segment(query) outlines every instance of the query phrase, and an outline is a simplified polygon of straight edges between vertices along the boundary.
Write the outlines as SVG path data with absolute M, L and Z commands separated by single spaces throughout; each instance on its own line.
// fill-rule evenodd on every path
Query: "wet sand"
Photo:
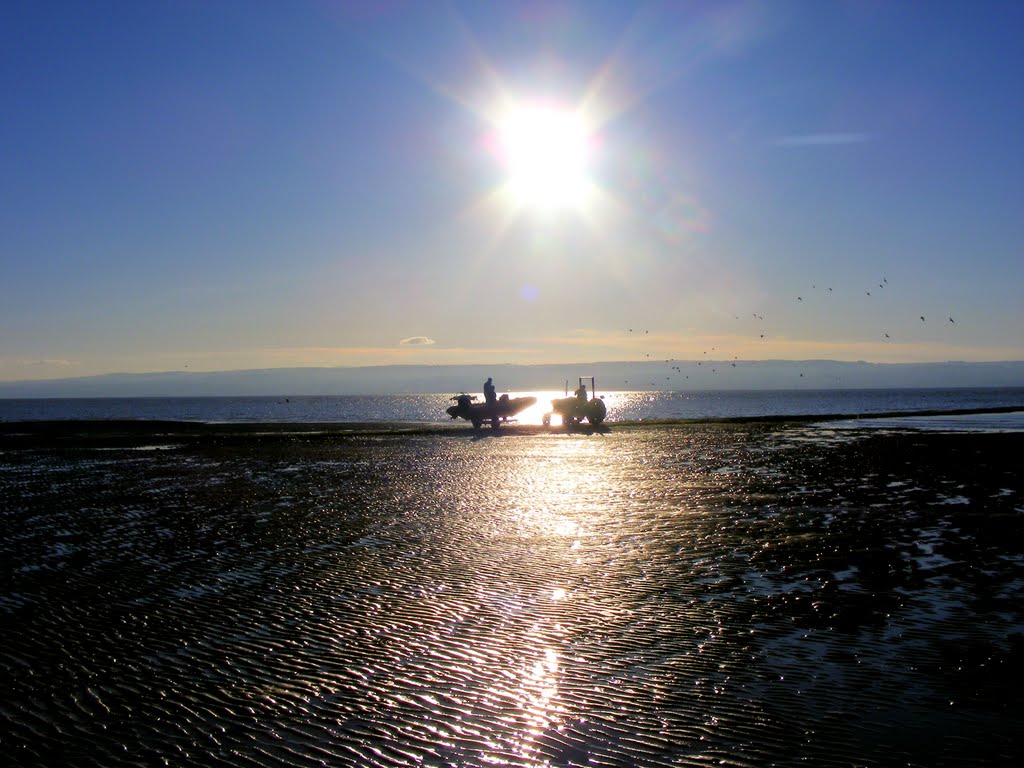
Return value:
M 175 765 L 684 766 L 688 765 L 953 766 L 1015 764 L 1023 754 L 1016 734 L 1024 716 L 1024 494 L 1019 463 L 1024 434 L 967 434 L 827 429 L 781 419 L 776 422 L 615 425 L 598 434 L 506 427 L 496 436 L 462 427 L 413 429 L 364 425 L 188 425 L 147 422 L 0 425 L 0 718 L 0 748 L 15 765 Z

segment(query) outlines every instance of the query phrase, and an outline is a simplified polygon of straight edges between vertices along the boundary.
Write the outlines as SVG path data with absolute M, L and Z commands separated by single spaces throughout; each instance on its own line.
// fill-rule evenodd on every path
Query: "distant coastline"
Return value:
M 139 374 L 113 374 L 71 378 L 0 382 L 0 398 L 268 396 L 403 394 L 419 394 L 475 391 L 486 377 L 493 375 L 500 391 L 558 390 L 582 375 L 596 377 L 599 390 L 667 390 L 676 391 L 909 388 L 1024 387 L 1024 361 L 912 363 L 878 363 L 823 360 L 699 361 L 657 361 L 624 361 L 535 365 L 421 365 L 312 368 L 282 368 L 210 372 L 175 371 Z

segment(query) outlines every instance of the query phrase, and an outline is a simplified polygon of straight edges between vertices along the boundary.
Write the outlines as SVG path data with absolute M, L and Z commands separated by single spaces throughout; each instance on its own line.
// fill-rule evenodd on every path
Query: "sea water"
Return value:
M 452 402 L 448 393 L 393 395 L 114 398 L 0 399 L 0 421 L 109 419 L 162 420 L 220 423 L 311 423 L 404 422 L 422 424 L 450 422 L 445 410 Z M 620 391 L 598 392 L 605 400 L 609 421 L 682 420 L 717 418 L 880 414 L 1018 407 L 1024 410 L 1024 387 L 1014 388 L 768 390 L 683 392 L 663 391 Z M 512 397 L 527 395 L 537 397 L 537 403 L 518 416 L 521 424 L 541 424 L 546 413 L 551 411 L 551 400 L 566 396 L 562 391 L 509 392 Z

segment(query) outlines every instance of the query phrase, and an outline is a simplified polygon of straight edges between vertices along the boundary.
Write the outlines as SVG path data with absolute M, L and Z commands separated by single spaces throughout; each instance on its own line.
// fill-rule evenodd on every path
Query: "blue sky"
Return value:
M 887 362 L 1024 359 L 1024 47 L 1024 6 L 1018 3 L 757 2 L 581 3 L 303 2 L 6 2 L 0 10 L 0 381 L 102 373 L 398 363 L 527 363 L 662 359 L 827 359 Z M 578 195 L 544 205 L 517 187 L 505 140 L 510 114 L 574 115 L 585 134 Z

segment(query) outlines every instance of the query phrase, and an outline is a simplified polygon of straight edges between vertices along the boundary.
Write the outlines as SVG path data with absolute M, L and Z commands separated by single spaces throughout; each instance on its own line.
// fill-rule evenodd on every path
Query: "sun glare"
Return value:
M 588 187 L 587 170 L 590 136 L 581 118 L 576 112 L 551 108 L 519 108 L 508 115 L 499 126 L 501 152 L 509 174 L 509 188 L 519 204 L 547 209 L 580 205 Z

